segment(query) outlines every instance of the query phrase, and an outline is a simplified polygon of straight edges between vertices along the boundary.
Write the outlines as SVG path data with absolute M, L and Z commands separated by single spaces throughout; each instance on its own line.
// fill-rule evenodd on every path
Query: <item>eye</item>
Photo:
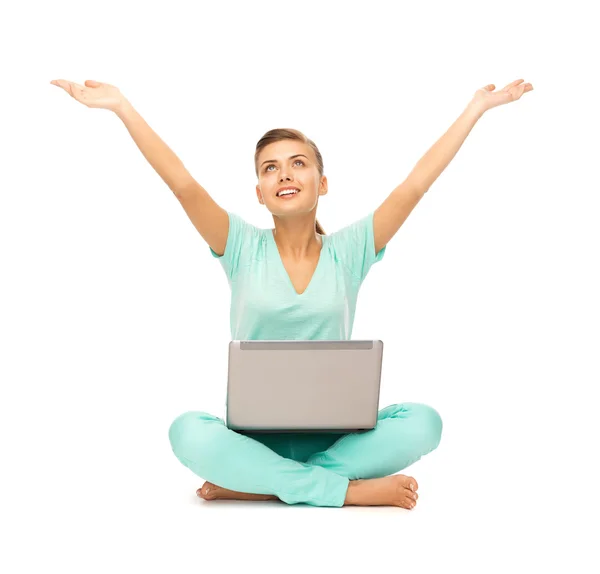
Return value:
M 269 164 L 265 169 L 265 171 L 269 171 L 270 166 L 271 167 L 274 167 L 274 164 Z M 300 162 L 303 166 L 304 164 L 304 162 L 302 160 L 296 159 L 298 160 L 295 160 L 294 164 L 298 162 Z

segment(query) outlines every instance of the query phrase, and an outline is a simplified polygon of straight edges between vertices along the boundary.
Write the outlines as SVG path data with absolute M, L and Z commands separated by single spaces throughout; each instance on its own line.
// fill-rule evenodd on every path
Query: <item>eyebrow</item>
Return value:
M 304 157 L 307 159 L 309 158 L 303 154 L 294 154 L 296 155 L 289 156 L 288 160 L 289 159 L 292 159 L 300 156 Z M 261 167 L 266 163 L 275 163 L 278 161 L 276 160 L 267 160 L 263 162 L 262 161 Z

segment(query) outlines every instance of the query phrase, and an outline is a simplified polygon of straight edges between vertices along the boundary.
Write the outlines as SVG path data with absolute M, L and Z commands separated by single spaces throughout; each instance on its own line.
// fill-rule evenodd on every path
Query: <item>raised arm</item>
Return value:
M 475 125 L 487 110 L 519 99 L 525 93 L 534 89 L 530 83 L 523 84 L 524 79 L 517 79 L 498 91 L 494 91 L 495 85 L 489 84 L 476 91 L 471 101 L 460 116 L 418 162 L 405 181 L 398 185 L 374 212 L 374 240 L 376 253 L 383 248 L 395 234 L 424 195 L 453 159 Z
M 100 108 L 112 111 L 120 118 L 144 157 L 172 191 L 177 198 L 195 227 L 203 238 L 217 254 L 223 254 L 227 240 L 229 221 L 227 212 L 216 203 L 204 188 L 197 183 L 178 157 L 154 131 L 115 86 L 90 80 L 85 81 L 85 86 L 64 80 L 52 80 L 52 84 L 62 88 L 76 100 L 91 108 Z

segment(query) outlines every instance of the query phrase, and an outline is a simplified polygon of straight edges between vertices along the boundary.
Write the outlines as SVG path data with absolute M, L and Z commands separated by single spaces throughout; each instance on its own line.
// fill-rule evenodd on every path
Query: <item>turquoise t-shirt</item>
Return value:
M 282 261 L 271 229 L 258 228 L 229 210 L 229 232 L 224 253 L 221 257 L 209 247 L 211 254 L 219 260 L 227 276 L 231 291 L 230 326 L 232 340 L 350 340 L 359 289 L 372 265 L 383 258 L 386 247 L 375 253 L 373 226 L 373 212 L 351 224 L 329 235 L 323 235 L 319 261 L 310 283 L 301 295 L 296 292 Z

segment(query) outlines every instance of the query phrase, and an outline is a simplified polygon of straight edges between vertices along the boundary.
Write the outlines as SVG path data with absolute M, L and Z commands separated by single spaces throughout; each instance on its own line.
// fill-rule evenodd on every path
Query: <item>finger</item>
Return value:
M 77 83 L 73 82 L 69 82 L 71 95 L 77 99 L 79 97 L 85 92 L 85 87 Z
M 510 83 L 502 89 L 505 90 L 509 89 L 512 87 L 516 86 L 525 80 L 523 79 L 519 79 Z
M 52 80 L 51 83 L 52 84 L 62 88 L 68 91 L 68 84 L 69 82 L 65 80 L 60 79 L 58 80 Z
M 77 99 L 77 96 L 81 94 L 85 89 L 85 87 L 75 82 L 68 81 L 61 79 L 60 80 L 56 80 L 52 82 L 62 88 L 66 91 L 72 96 Z
M 531 85 L 532 84 L 522 84 L 524 85 L 517 86 L 510 90 L 508 91 L 518 98 L 524 93 L 533 89 Z

